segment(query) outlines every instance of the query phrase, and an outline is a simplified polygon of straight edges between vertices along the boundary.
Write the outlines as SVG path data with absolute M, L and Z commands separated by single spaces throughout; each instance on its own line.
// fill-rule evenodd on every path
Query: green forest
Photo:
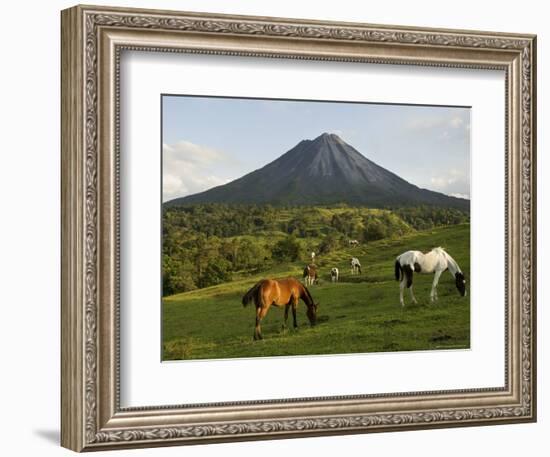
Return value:
M 186 206 L 165 205 L 163 209 L 162 227 L 163 241 L 162 255 L 163 297 L 209 287 L 273 270 L 278 265 L 301 260 L 307 263 L 308 253 L 313 252 L 322 257 L 347 247 L 350 239 L 356 240 L 363 245 L 385 239 L 394 239 L 439 227 L 469 223 L 469 213 L 457 209 L 426 206 L 378 209 L 342 205 L 326 207 L 277 207 L 270 205 L 247 205 L 198 204 Z

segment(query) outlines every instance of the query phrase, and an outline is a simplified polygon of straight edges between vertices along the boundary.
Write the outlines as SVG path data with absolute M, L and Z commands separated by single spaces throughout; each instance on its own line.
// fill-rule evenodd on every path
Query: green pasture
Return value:
M 461 297 L 456 290 L 452 276 L 447 271 L 442 275 L 438 287 L 439 301 L 430 304 L 429 294 L 434 275 L 414 275 L 414 291 L 419 304 L 413 305 L 407 292 L 405 297 L 406 305 L 403 309 L 399 303 L 399 288 L 394 276 L 394 261 L 396 256 L 408 249 L 427 251 L 436 246 L 443 246 L 457 262 L 469 281 L 470 263 L 470 224 L 461 224 L 412 233 L 398 238 L 381 240 L 357 247 L 343 249 L 315 258 L 321 274 L 320 284 L 309 288 L 316 302 L 320 303 L 317 326 L 310 328 L 305 312 L 305 304 L 301 301 L 298 310 L 298 330 L 293 329 L 290 315 L 288 330 L 282 329 L 284 309 L 272 307 L 262 323 L 263 341 L 253 341 L 255 309 L 253 304 L 243 308 L 241 301 L 242 295 L 260 279 L 293 276 L 300 279 L 306 261 L 276 265 L 271 270 L 254 276 L 237 277 L 231 282 L 163 298 L 162 310 L 163 360 L 238 358 L 262 356 L 276 356 L 446 349 L 464 349 L 470 347 L 470 307 L 469 296 Z M 349 268 L 350 256 L 358 257 L 362 265 L 362 274 L 351 276 Z M 334 265 L 340 269 L 340 283 L 330 283 L 330 270 Z

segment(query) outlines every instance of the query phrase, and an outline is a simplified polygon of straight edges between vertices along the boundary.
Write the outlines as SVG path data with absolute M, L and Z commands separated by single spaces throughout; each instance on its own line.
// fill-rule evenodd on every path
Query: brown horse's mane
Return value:
M 305 301 L 307 306 L 311 306 L 314 305 L 314 301 L 309 291 L 306 286 L 301 285 L 302 290 L 302 294 L 300 298 L 301 298 Z

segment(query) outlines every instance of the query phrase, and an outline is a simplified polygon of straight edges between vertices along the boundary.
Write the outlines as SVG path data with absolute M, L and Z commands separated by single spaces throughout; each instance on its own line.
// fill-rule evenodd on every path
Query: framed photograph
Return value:
M 525 422 L 536 421 L 536 117 L 536 37 L 532 35 L 149 10 L 75 6 L 62 12 L 62 446 L 78 451 Z

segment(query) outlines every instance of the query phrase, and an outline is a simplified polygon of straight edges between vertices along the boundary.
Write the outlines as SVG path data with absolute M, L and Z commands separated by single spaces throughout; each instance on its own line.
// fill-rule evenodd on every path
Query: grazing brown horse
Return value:
M 303 275 L 305 285 L 308 286 L 316 284 L 318 284 L 318 277 L 317 266 L 314 264 L 309 264 L 304 268 Z
M 316 324 L 316 313 L 318 306 L 314 301 L 308 289 L 297 280 L 293 278 L 279 279 L 281 280 L 267 279 L 261 280 L 254 286 L 243 296 L 242 301 L 243 306 L 245 306 L 254 300 L 256 308 L 256 322 L 254 334 L 254 340 L 262 339 L 260 323 L 265 316 L 272 305 L 280 307 L 285 306 L 284 323 L 285 328 L 288 317 L 289 308 L 292 308 L 294 328 L 297 328 L 296 311 L 299 300 L 302 299 L 307 306 L 307 316 L 312 326 Z

